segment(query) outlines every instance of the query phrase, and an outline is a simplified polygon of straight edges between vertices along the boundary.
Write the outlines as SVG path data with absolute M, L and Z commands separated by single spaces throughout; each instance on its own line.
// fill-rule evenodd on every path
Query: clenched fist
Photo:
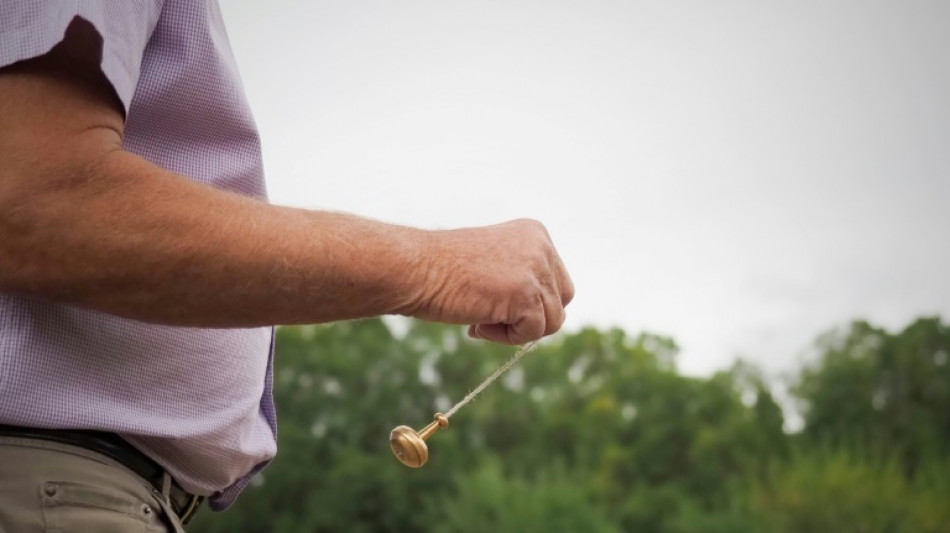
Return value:
M 429 232 L 424 243 L 423 275 L 413 302 L 403 313 L 420 319 L 469 325 L 469 336 L 506 344 L 521 344 L 558 331 L 565 320 L 565 306 L 572 300 L 574 293 L 573 283 L 544 226 L 535 220 L 520 219 L 492 226 Z

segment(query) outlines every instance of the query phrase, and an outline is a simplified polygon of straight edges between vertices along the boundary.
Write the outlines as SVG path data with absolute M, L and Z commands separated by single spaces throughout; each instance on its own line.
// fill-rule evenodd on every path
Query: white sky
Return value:
M 578 296 L 568 310 L 570 331 L 587 324 L 670 335 L 682 346 L 680 369 L 699 376 L 727 366 L 740 354 L 773 372 L 793 370 L 816 334 L 859 317 L 896 329 L 920 314 L 950 314 L 950 96 L 950 2 L 892 1 L 515 1 L 295 1 L 245 2 L 222 0 L 222 10 L 262 136 L 270 191 L 274 203 L 346 211 L 392 222 L 435 228 L 489 224 L 527 215 L 546 223 L 575 281 Z

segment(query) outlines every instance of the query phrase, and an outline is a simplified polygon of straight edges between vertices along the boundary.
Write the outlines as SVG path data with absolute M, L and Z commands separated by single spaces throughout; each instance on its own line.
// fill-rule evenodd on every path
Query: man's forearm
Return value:
M 8 205 L 0 218 L 1 290 L 74 303 L 130 318 L 171 324 L 203 326 L 243 326 L 316 322 L 406 311 L 413 305 L 423 272 L 425 232 L 342 214 L 279 207 L 210 188 L 172 174 L 126 152 L 114 151 L 83 171 L 91 176 L 65 180 Z

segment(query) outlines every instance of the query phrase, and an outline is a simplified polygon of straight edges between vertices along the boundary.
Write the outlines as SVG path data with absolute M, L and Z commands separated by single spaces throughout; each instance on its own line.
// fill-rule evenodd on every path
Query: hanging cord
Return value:
M 537 345 L 538 341 L 532 341 L 522 345 L 520 349 L 503 365 L 496 370 L 493 374 L 486 379 L 477 387 L 466 395 L 461 401 L 456 404 L 444 415 L 446 419 L 450 418 L 453 414 L 470 401 L 494 381 L 503 374 L 523 356 L 534 349 Z

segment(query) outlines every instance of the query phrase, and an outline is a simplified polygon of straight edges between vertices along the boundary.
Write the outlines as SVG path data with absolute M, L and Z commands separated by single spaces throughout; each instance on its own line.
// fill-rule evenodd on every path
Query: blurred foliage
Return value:
M 862 322 L 818 338 L 814 362 L 802 370 L 793 388 L 805 425 L 799 433 L 785 433 L 783 414 L 767 381 L 755 367 L 741 362 L 706 379 L 681 376 L 675 368 L 676 344 L 666 337 L 587 329 L 548 340 L 452 418 L 450 428 L 431 437 L 429 464 L 410 470 L 392 457 L 387 436 L 395 425 L 424 426 L 436 411 L 445 411 L 509 357 L 514 349 L 467 339 L 459 328 L 413 321 L 407 333 L 396 336 L 380 319 L 279 329 L 274 394 L 279 409 L 279 456 L 225 513 L 202 512 L 189 530 L 195 532 L 584 532 L 950 532 L 950 329 L 938 320 L 925 317 L 895 335 Z

